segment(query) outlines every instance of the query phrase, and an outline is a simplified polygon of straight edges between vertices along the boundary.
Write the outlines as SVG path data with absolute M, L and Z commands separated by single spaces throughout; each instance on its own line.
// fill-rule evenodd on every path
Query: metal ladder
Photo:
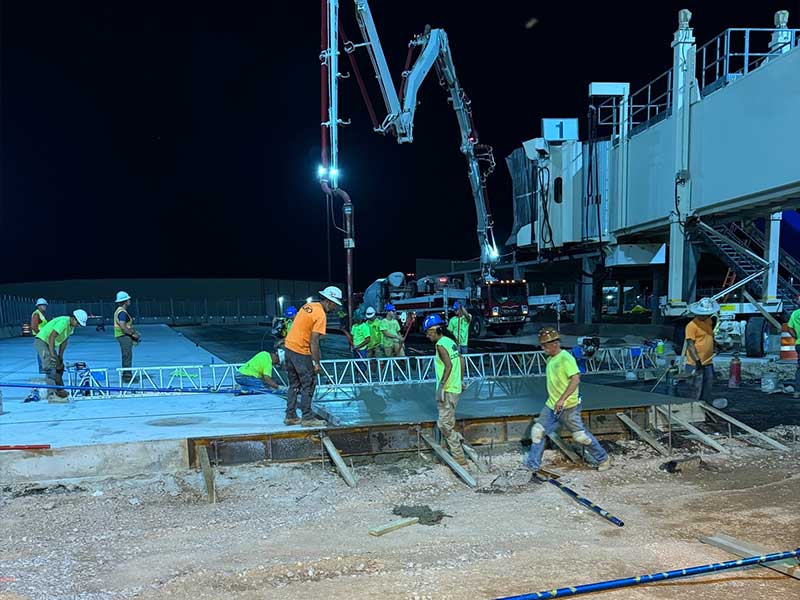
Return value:
M 747 285 L 748 290 L 757 297 L 762 297 L 762 288 L 765 278 L 756 276 L 765 270 L 769 263 L 763 258 L 764 240 L 763 234 L 753 234 L 753 230 L 758 231 L 754 226 L 749 231 L 735 223 L 717 224 L 713 227 L 698 220 L 696 231 L 706 246 L 724 262 L 728 268 L 736 272 L 741 279 L 751 278 Z M 793 277 L 800 280 L 800 263 L 782 249 L 780 253 L 777 296 L 783 301 L 783 313 L 786 319 L 798 308 L 797 302 L 798 288 L 791 284 L 786 277 Z

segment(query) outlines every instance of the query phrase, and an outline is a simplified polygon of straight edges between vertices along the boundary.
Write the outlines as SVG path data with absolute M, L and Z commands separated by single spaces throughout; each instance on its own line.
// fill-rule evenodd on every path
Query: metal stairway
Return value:
M 763 234 L 753 225 L 746 229 L 736 223 L 717 224 L 712 227 L 698 220 L 697 233 L 708 248 L 742 279 L 751 278 L 745 287 L 757 298 L 761 298 L 764 277 L 758 276 L 766 271 L 767 261 L 763 258 L 765 241 Z M 800 307 L 797 302 L 798 288 L 790 282 L 789 277 L 800 282 L 800 263 L 781 249 L 779 262 L 777 296 L 783 302 L 783 316 L 787 321 L 792 312 Z

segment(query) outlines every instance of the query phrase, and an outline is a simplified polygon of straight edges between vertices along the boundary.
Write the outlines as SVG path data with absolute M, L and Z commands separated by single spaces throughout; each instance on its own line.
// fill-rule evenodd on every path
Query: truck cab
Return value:
M 480 283 L 477 287 L 469 310 L 473 315 L 471 330 L 472 335 L 479 336 L 486 332 L 490 332 L 502 335 L 508 333 L 515 335 L 521 330 L 528 316 L 528 288 L 526 280 L 498 280 Z

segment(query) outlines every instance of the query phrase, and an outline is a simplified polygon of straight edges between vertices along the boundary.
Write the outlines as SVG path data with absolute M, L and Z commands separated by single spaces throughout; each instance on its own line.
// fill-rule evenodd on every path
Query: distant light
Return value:
M 308 297 L 306 300 L 307 304 L 308 303 L 312 302 L 312 297 Z
M 330 168 L 329 175 L 333 178 L 338 177 L 340 173 L 339 170 L 340 169 L 333 168 L 331 170 Z
M 613 299 L 613 295 L 609 295 L 611 294 L 607 295 L 606 297 L 608 300 L 612 300 Z
M 323 177 L 326 175 L 327 171 L 327 170 L 324 166 L 320 165 L 318 168 L 318 177 L 322 178 Z

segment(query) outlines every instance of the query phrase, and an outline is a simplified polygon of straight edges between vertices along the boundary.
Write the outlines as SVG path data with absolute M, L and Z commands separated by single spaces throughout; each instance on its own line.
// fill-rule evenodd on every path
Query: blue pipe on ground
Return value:
M 210 387 L 198 388 L 166 388 L 150 387 L 144 388 L 107 386 L 105 387 L 71 386 L 67 385 L 61 386 L 56 385 L 34 384 L 10 383 L 0 383 L 0 387 L 35 389 L 69 390 L 84 391 L 112 392 L 149 393 L 153 392 L 172 393 L 179 392 L 199 394 L 200 393 L 239 393 L 240 390 L 232 388 L 214 388 Z
M 552 478 L 541 478 L 545 481 L 557 487 L 582 505 L 586 507 L 615 525 L 619 527 L 624 527 L 624 522 L 592 502 L 578 494 L 573 490 L 565 485 Z
M 698 575 L 753 565 L 800 557 L 800 547 L 794 550 L 716 563 L 633 577 L 606 581 L 572 587 L 568 587 L 528 594 L 500 598 L 496 600 L 536 600 L 565 597 L 633 586 L 666 580 Z

